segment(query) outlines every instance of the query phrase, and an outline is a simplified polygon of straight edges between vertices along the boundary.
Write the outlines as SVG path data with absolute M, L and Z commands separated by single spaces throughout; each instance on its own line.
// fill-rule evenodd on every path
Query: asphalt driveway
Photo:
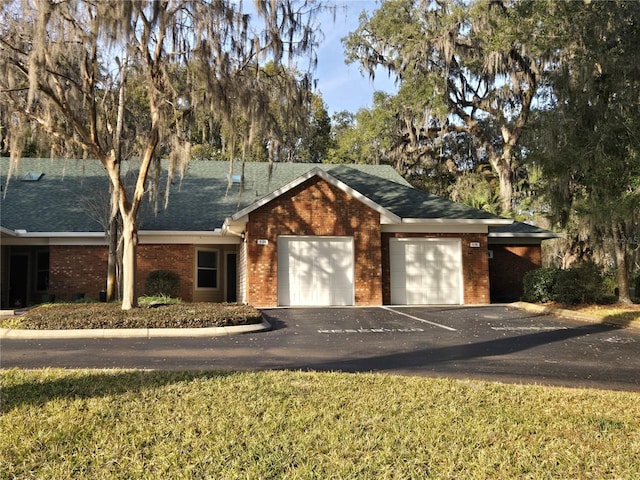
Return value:
M 264 310 L 265 318 L 274 326 L 271 331 L 227 337 L 198 338 L 100 339 L 45 339 L 29 340 L 3 339 L 0 345 L 0 367 L 38 368 L 42 367 L 259 370 L 264 369 L 331 370 L 351 372 L 370 371 L 412 375 L 445 376 L 515 382 L 618 389 L 640 391 L 640 334 L 636 331 L 598 324 L 587 324 L 529 312 L 506 306 L 463 307 L 297 308 Z

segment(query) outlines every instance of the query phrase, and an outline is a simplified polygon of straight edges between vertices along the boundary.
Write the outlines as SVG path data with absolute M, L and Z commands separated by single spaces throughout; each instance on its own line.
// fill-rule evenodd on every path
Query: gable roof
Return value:
M 509 224 L 513 221 L 443 198 L 415 188 L 409 184 L 397 185 L 389 180 L 371 175 L 362 175 L 353 170 L 351 166 L 341 165 L 329 172 L 343 182 L 362 193 L 375 202 L 384 207 L 407 223 L 429 220 L 448 221 L 486 221 L 493 224 Z
M 238 218 L 315 175 L 319 176 L 357 197 L 379 212 L 391 222 L 475 222 L 493 225 L 506 225 L 510 221 L 425 192 L 414 188 L 389 165 L 353 165 L 277 163 L 271 167 L 266 163 L 247 162 L 243 167 L 238 161 L 231 172 L 229 162 L 205 161 L 193 161 L 189 165 L 183 179 L 174 178 L 167 210 L 163 209 L 163 194 L 155 207 L 147 201 L 139 213 L 139 231 L 188 232 L 209 232 L 222 227 L 227 218 Z M 44 232 L 48 233 L 103 232 L 98 210 L 105 210 L 108 200 L 108 180 L 102 164 L 95 160 L 25 159 L 21 161 L 16 177 L 11 179 L 5 196 L 0 199 L 2 211 L 1 222 L 4 231 Z M 244 173 L 243 185 L 229 185 L 227 176 Z M 4 188 L 8 166 L 8 158 L 0 159 L 2 177 L 0 181 Z M 44 173 L 38 181 L 20 181 L 27 172 Z M 163 169 L 161 189 L 168 173 Z M 129 165 L 130 170 L 135 171 L 135 165 Z
M 229 220 L 236 221 L 243 219 L 246 215 L 263 206 L 313 177 L 317 176 L 340 189 L 364 203 L 377 212 L 395 222 L 399 222 L 402 220 L 383 206 L 373 201 L 367 196 L 362 194 L 326 171 L 315 166 L 314 168 L 280 188 L 274 191 L 248 206 L 240 210 L 230 217 Z M 359 176 L 363 176 L 367 174 L 360 172 Z M 395 185 L 399 188 L 401 186 Z
M 249 213 L 299 185 L 314 176 L 318 176 L 349 194 L 361 200 L 371 208 L 379 212 L 388 223 L 415 222 L 426 223 L 430 221 L 449 222 L 461 222 L 465 221 L 501 225 L 511 224 L 512 220 L 502 218 L 480 210 L 436 196 L 414 188 L 405 181 L 398 182 L 360 170 L 355 169 L 350 165 L 324 165 L 325 168 L 315 167 L 284 186 L 232 215 L 229 220 L 237 221 Z

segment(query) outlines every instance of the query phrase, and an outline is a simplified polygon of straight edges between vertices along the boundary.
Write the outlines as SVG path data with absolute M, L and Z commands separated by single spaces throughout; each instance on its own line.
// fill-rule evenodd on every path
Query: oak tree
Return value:
M 270 61 L 276 65 L 297 62 L 296 68 L 311 71 L 314 64 L 315 44 L 315 12 L 318 7 L 312 1 L 258 0 L 249 14 L 241 2 L 229 0 L 155 0 L 142 1 L 40 0 L 36 2 L 9 0 L 2 3 L 0 17 L 0 122 L 6 129 L 5 136 L 14 169 L 19 160 L 26 132 L 41 129 L 84 156 L 101 162 L 109 182 L 111 195 L 111 218 L 122 217 L 123 261 L 123 285 L 122 308 L 129 309 L 136 305 L 135 284 L 137 237 L 137 216 L 146 195 L 158 191 L 149 180 L 150 172 L 159 167 L 162 155 L 168 158 L 169 179 L 182 169 L 190 157 L 190 119 L 212 117 L 225 131 L 230 153 L 239 145 L 251 145 L 257 132 L 274 134 L 269 107 L 273 78 L 259 74 L 261 66 Z M 283 108 L 292 110 L 308 108 L 309 73 L 299 77 L 277 77 Z M 137 161 L 137 178 L 132 188 L 127 188 L 121 176 L 126 165 Z M 132 76 L 142 79 L 143 88 L 130 89 Z M 168 200 L 170 179 L 164 193 Z
M 498 176 L 503 214 L 512 212 L 517 152 L 546 65 L 554 58 L 554 48 L 544 36 L 543 4 L 532 10 L 530 2 L 506 0 L 479 0 L 472 2 L 457 0 L 392 0 L 383 3 L 371 16 L 362 14 L 359 27 L 344 40 L 348 60 L 360 63 L 363 69 L 373 75 L 378 67 L 386 68 L 399 82 L 397 117 L 398 137 L 402 139 L 405 159 L 420 168 L 421 161 L 432 154 L 447 135 L 464 133 L 477 140 L 477 155 L 486 158 Z
M 542 168 L 545 190 L 553 219 L 564 227 L 574 224 L 586 232 L 581 241 L 591 249 L 602 248 L 609 251 L 615 262 L 620 302 L 630 303 L 629 286 L 630 260 L 633 251 L 638 251 L 638 226 L 640 222 L 640 49 L 640 3 L 635 1 L 614 0 L 608 1 L 558 3 L 550 6 L 549 14 L 556 18 L 554 34 L 563 55 L 548 77 L 551 95 L 537 127 L 532 133 L 531 158 Z

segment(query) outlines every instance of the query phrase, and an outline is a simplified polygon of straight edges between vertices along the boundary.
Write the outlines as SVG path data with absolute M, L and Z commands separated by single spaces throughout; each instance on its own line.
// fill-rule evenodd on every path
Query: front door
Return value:
M 237 303 L 237 253 L 226 253 L 226 290 L 225 301 L 231 303 Z
M 18 308 L 27 306 L 28 294 L 29 268 L 29 255 L 25 253 L 26 254 L 12 254 L 10 257 L 9 291 L 9 307 L 14 308 Z

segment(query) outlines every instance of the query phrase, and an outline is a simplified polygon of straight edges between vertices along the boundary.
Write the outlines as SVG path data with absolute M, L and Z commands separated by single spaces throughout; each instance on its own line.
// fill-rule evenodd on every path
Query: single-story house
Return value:
M 156 204 L 147 203 L 139 217 L 139 235 L 137 292 L 142 295 L 147 276 L 154 270 L 172 270 L 181 277 L 180 296 L 187 301 L 246 302 L 259 307 L 290 306 L 416 304 L 483 304 L 495 300 L 511 300 L 520 296 L 522 275 L 541 264 L 540 242 L 557 235 L 529 225 L 519 224 L 413 188 L 391 166 L 277 163 L 270 167 L 265 163 L 236 164 L 231 173 L 228 162 L 191 161 L 183 178 L 173 180 L 168 206 L 164 210 L 162 194 Z M 8 159 L 2 159 L 1 237 L 1 305 L 9 307 L 38 303 L 52 294 L 60 301 L 82 294 L 97 299 L 105 287 L 108 250 L 104 222 L 108 201 L 108 178 L 97 160 L 22 159 L 17 174 L 7 185 Z

